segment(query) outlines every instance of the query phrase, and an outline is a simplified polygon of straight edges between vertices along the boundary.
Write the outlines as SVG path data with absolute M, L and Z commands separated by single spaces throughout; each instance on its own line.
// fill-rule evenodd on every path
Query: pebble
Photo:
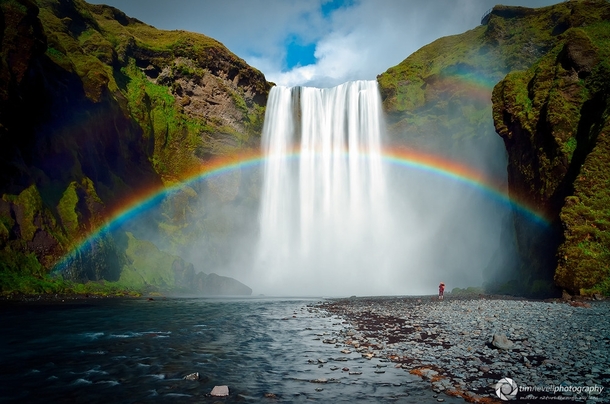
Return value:
M 562 382 L 575 386 L 610 385 L 610 373 L 603 369 L 610 369 L 610 300 L 592 301 L 590 305 L 572 305 L 561 302 L 550 302 L 480 297 L 456 299 L 448 298 L 441 302 L 433 299 L 395 298 L 382 297 L 327 300 L 319 304 L 321 310 L 343 319 L 344 330 L 332 332 L 324 342 L 331 341 L 346 355 L 355 349 L 361 358 L 395 362 L 393 366 L 411 372 L 418 370 L 435 391 L 443 392 L 456 386 L 473 396 L 497 399 L 494 386 L 502 377 L 510 377 L 523 386 L 555 385 Z M 363 373 L 342 368 L 351 375 L 358 375 Z M 381 365 L 376 365 L 374 373 L 382 373 Z M 557 380 L 558 375 L 563 375 L 564 380 Z

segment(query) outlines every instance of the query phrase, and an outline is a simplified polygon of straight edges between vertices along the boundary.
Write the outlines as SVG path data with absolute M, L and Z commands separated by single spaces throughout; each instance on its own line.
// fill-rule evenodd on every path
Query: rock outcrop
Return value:
M 509 190 L 512 196 L 524 201 L 544 213 L 551 223 L 551 230 L 539 232 L 524 220 L 516 220 L 517 240 L 520 253 L 529 267 L 527 275 L 537 279 L 554 278 L 556 285 L 574 294 L 587 293 L 610 292 L 610 238 L 608 234 L 610 219 L 607 209 L 609 198 L 610 145 L 607 141 L 610 85 L 610 54 L 607 50 L 610 37 L 610 5 L 606 2 L 570 2 L 565 4 L 574 11 L 562 25 L 565 29 L 558 37 L 558 43 L 528 70 L 511 73 L 495 87 L 493 96 L 495 125 L 506 146 L 509 158 L 508 167 Z
M 88 4 L 81 0 L 11 0 L 0 3 L 0 257 L 2 273 L 16 274 L 27 273 L 42 278 L 59 259 L 100 226 L 123 201 L 143 190 L 174 183 L 210 158 L 257 145 L 264 114 L 264 107 L 270 86 L 260 72 L 250 67 L 218 42 L 203 35 L 179 31 L 162 31 L 127 16 L 113 7 Z M 109 233 L 96 241 L 94 248 L 80 250 L 65 273 L 75 280 L 117 280 L 127 257 Z
M 582 211 L 583 199 L 577 190 L 592 186 L 588 162 L 596 164 L 595 174 L 599 172 L 603 153 L 602 147 L 606 112 L 607 54 L 609 4 L 603 1 L 571 1 L 537 9 L 521 7 L 495 6 L 480 26 L 463 34 L 442 38 L 422 48 L 378 77 L 385 109 L 388 113 L 390 135 L 394 143 L 418 149 L 440 151 L 498 177 L 506 176 L 506 165 L 498 165 L 502 151 L 493 147 L 496 130 L 503 138 L 508 155 L 508 186 L 511 197 L 526 204 L 547 217 L 553 224 L 548 228 L 537 226 L 526 218 L 514 215 L 514 233 L 507 232 L 503 242 L 508 252 L 513 241 L 519 258 L 516 280 L 495 291 L 543 296 L 556 293 L 555 285 L 575 292 L 582 288 L 590 288 L 609 276 L 606 254 L 610 245 L 605 238 L 605 213 L 600 209 Z M 595 196 L 585 200 L 597 207 L 605 197 L 600 185 L 595 185 Z M 580 276 L 583 264 L 591 275 Z M 490 151 L 497 157 L 489 162 Z

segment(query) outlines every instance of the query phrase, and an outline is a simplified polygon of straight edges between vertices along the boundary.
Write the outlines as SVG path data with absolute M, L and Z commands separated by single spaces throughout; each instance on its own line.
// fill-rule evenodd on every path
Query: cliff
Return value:
M 610 85 L 610 4 L 605 2 L 564 5 L 574 7 L 568 29 L 558 37 L 558 43 L 543 57 L 527 70 L 511 73 L 494 88 L 493 98 L 496 129 L 504 141 L 509 156 L 508 177 L 511 194 L 535 206 L 552 220 L 552 231 L 542 235 L 532 232 L 526 223 L 516 222 L 521 250 L 531 264 L 531 270 L 554 277 L 556 285 L 574 294 L 610 293 L 610 257 L 609 216 L 610 144 L 607 139 Z
M 378 77 L 385 109 L 388 113 L 390 138 L 393 143 L 423 150 L 439 151 L 499 178 L 508 176 L 508 191 L 512 198 L 534 208 L 552 221 L 550 228 L 544 228 L 519 215 L 512 216 L 513 226 L 503 239 L 507 251 L 514 247 L 519 258 L 513 283 L 494 287 L 494 291 L 544 296 L 557 292 L 556 286 L 575 292 L 607 281 L 607 242 L 604 228 L 598 221 L 605 222 L 605 214 L 598 207 L 604 194 L 601 176 L 596 191 L 587 190 L 589 196 L 582 195 L 576 190 L 588 188 L 591 175 L 585 164 L 594 164 L 598 173 L 604 152 L 600 149 L 606 111 L 607 56 L 604 50 L 609 6 L 607 1 L 568 1 L 553 6 L 536 9 L 521 7 L 495 6 L 478 27 L 463 34 L 442 38 L 422 48 Z M 504 160 L 504 151 L 498 148 L 497 133 L 501 134 L 509 160 Z M 588 204 L 587 213 L 583 217 L 582 204 Z
M 203 35 L 179 31 L 162 31 L 129 17 L 113 7 L 90 5 L 80 0 L 8 0 L 0 3 L 0 196 L 0 257 L 3 289 L 22 289 L 25 283 L 35 290 L 45 283 L 46 276 L 57 261 L 104 222 L 122 200 L 143 190 L 172 184 L 211 158 L 258 145 L 266 99 L 270 86 L 260 72 L 250 67 L 218 42 Z M 94 246 L 76 257 L 66 274 L 73 280 L 118 280 L 129 260 L 123 247 L 109 233 L 93 241 Z M 201 190 L 190 189 L 193 199 Z

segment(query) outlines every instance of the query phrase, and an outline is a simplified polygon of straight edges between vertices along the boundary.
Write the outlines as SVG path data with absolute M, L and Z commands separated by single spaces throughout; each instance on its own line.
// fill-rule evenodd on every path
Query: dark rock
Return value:
M 214 273 L 208 275 L 200 271 L 195 277 L 195 283 L 197 286 L 197 291 L 205 295 L 251 295 L 252 289 L 238 281 L 232 278 L 218 275 Z
M 191 373 L 183 377 L 184 380 L 195 381 L 195 380 L 199 380 L 200 377 L 198 372 L 193 372 L 195 373 Z
M 588 36 L 581 30 L 577 29 L 573 29 L 568 32 L 564 46 L 558 57 L 559 61 L 564 69 L 569 70 L 573 70 L 577 73 L 579 78 L 585 78 L 590 75 L 594 66 L 598 63 L 599 59 L 594 46 Z

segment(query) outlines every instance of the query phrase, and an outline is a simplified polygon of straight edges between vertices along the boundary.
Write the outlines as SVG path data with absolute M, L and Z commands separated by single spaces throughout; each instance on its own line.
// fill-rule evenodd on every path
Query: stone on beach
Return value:
M 211 392 L 210 395 L 214 397 L 225 397 L 229 396 L 229 390 L 228 386 L 224 385 L 219 385 L 221 386 L 214 386 L 214 387 Z
M 506 335 L 501 333 L 498 333 L 493 335 L 492 340 L 492 345 L 499 349 L 508 350 L 515 348 L 515 344 L 511 341 L 508 339 Z
M 590 307 L 574 306 L 559 300 L 542 302 L 508 298 L 504 299 L 479 297 L 475 299 L 447 299 L 442 306 L 406 298 L 377 298 L 339 299 L 319 304 L 320 309 L 345 320 L 345 329 L 331 332 L 326 338 L 340 341 L 338 350 L 352 349 L 361 358 L 349 357 L 350 362 L 364 363 L 369 360 L 397 362 L 393 367 L 401 368 L 430 383 L 435 392 L 464 398 L 471 403 L 497 399 L 494 386 L 503 377 L 517 377 L 525 385 L 558 384 L 557 373 L 565 374 L 565 382 L 598 385 L 610 382 L 610 374 L 602 370 L 610 365 L 610 339 L 606 337 L 610 331 L 609 300 L 587 301 Z M 343 371 L 356 375 L 362 373 L 346 367 Z

